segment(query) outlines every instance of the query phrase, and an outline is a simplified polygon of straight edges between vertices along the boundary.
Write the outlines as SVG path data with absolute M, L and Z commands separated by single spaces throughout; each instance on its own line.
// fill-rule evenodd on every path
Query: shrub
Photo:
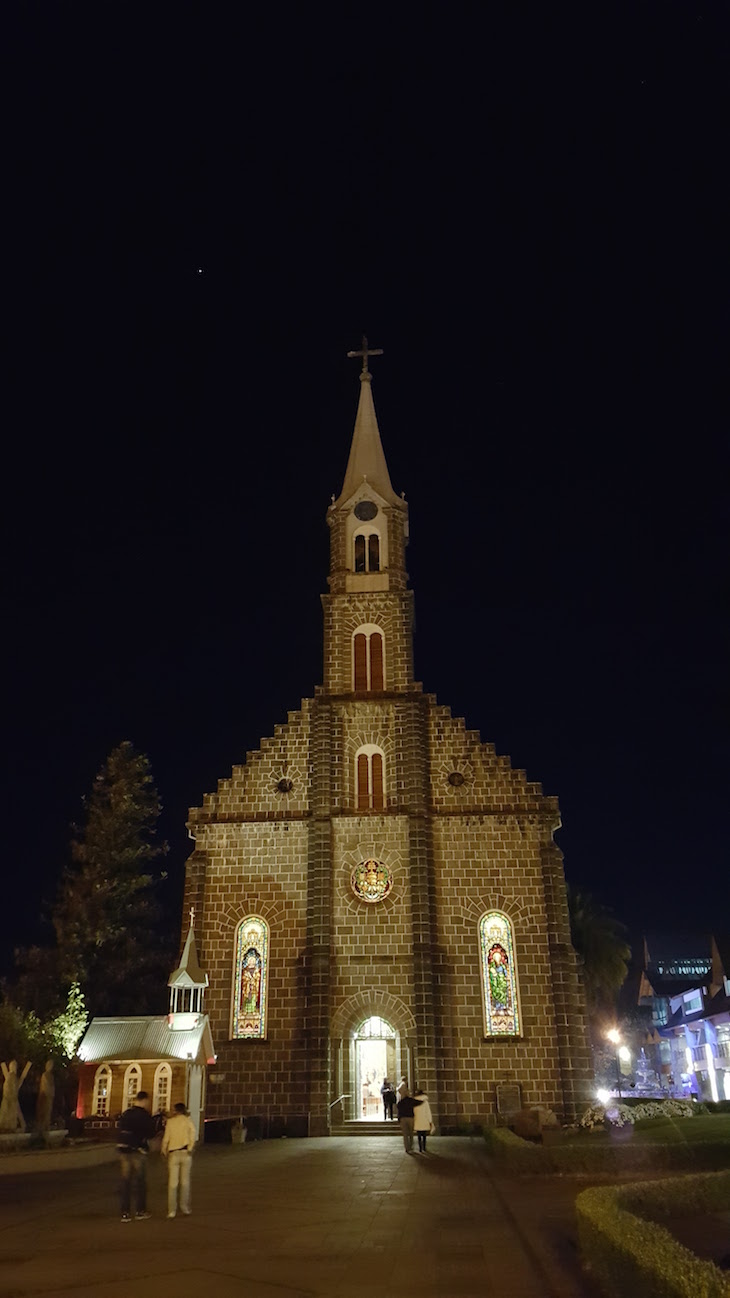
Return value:
M 679 1100 L 667 1100 L 660 1102 L 651 1101 L 639 1102 L 635 1101 L 630 1105 L 623 1102 L 610 1102 L 606 1105 L 598 1104 L 592 1106 L 585 1112 L 576 1125 L 579 1129 L 589 1130 L 609 1124 L 618 1128 L 640 1121 L 658 1118 L 666 1119 L 691 1117 L 697 1114 L 698 1106 L 691 1101 Z
M 723 1170 L 730 1165 L 730 1140 L 662 1143 L 596 1143 L 590 1137 L 544 1146 L 523 1139 L 505 1127 L 490 1127 L 485 1129 L 484 1136 L 489 1151 L 501 1167 L 508 1173 L 610 1174 L 615 1175 L 672 1171 L 694 1172 Z
M 545 1151 L 542 1147 L 520 1137 L 506 1127 L 489 1127 L 484 1130 L 484 1138 L 489 1150 L 504 1170 L 516 1173 L 528 1173 L 543 1172 L 549 1170 L 545 1162 Z
M 718 1211 L 730 1207 L 730 1171 L 721 1173 L 686 1177 L 627 1186 L 594 1188 L 584 1191 L 576 1200 L 579 1241 L 583 1255 L 607 1295 L 621 1294 L 623 1298 L 728 1298 L 730 1287 L 727 1277 L 712 1263 L 698 1259 L 657 1222 L 657 1218 L 677 1213 Z

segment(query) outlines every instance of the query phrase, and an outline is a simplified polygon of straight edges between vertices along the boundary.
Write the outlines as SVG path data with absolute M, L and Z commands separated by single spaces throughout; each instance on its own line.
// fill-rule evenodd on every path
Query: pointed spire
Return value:
M 172 988 L 177 987 L 185 988 L 198 987 L 204 988 L 208 986 L 208 976 L 200 969 L 194 933 L 194 908 L 191 907 L 190 916 L 190 925 L 179 967 L 173 971 L 167 985 Z
M 362 357 L 363 363 L 360 376 L 361 390 L 353 437 L 342 491 L 335 504 L 339 505 L 349 499 L 365 482 L 388 503 L 402 507 L 403 503 L 393 490 L 381 441 L 373 400 L 371 386 L 372 377 L 368 367 L 368 356 L 382 355 L 382 349 L 368 349 L 367 339 L 363 337 L 362 349 L 348 353 L 349 358 Z

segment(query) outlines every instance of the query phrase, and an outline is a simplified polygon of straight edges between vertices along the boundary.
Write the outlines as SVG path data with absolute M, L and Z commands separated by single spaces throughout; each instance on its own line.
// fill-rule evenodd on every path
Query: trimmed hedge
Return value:
M 507 1127 L 486 1127 L 483 1133 L 489 1150 L 505 1170 L 517 1173 L 539 1173 L 552 1170 L 545 1165 L 545 1156 L 548 1151 L 541 1146 L 519 1137 Z
M 721 1211 L 730 1207 L 730 1172 L 715 1173 L 622 1186 L 592 1188 L 580 1194 L 576 1201 L 579 1242 L 583 1256 L 604 1292 L 611 1298 L 619 1294 L 624 1298 L 730 1298 L 730 1278 L 711 1262 L 700 1260 L 673 1237 L 656 1219 L 672 1215 Z
M 674 1171 L 708 1171 L 723 1170 L 730 1166 L 730 1140 L 700 1141 L 689 1143 L 644 1143 L 629 1139 L 610 1144 L 593 1142 L 590 1135 L 562 1144 L 538 1145 L 520 1138 L 507 1128 L 492 1127 L 484 1129 L 484 1137 L 490 1152 L 505 1171 L 515 1173 L 579 1173 L 620 1175 L 635 1172 Z

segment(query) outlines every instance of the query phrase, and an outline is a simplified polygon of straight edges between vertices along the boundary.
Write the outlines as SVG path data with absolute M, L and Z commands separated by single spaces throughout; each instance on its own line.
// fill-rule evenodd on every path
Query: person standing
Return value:
M 403 1076 L 397 1088 L 397 1095 L 399 1100 L 410 1094 L 407 1080 L 405 1076 Z
M 117 1147 L 120 1155 L 120 1193 L 122 1222 L 129 1222 L 132 1218 L 132 1202 L 134 1201 L 136 1220 L 148 1219 L 150 1214 L 146 1209 L 146 1164 L 149 1140 L 156 1134 L 156 1124 L 149 1111 L 149 1098 L 147 1092 L 139 1091 L 130 1107 L 121 1116 L 118 1122 L 119 1139 Z
M 433 1126 L 433 1120 L 428 1097 L 421 1089 L 416 1088 L 415 1097 L 420 1100 L 420 1105 L 417 1109 L 414 1116 L 414 1129 L 417 1136 L 419 1152 L 425 1153 L 427 1137 Z
M 389 1079 L 385 1078 L 381 1090 L 381 1095 L 383 1100 L 384 1114 L 384 1120 L 393 1120 L 393 1111 L 396 1101 L 396 1094 Z
M 167 1120 L 161 1148 L 162 1155 L 168 1160 L 168 1220 L 176 1217 L 179 1186 L 180 1211 L 184 1215 L 191 1215 L 190 1192 L 192 1154 L 196 1141 L 195 1129 L 184 1104 L 178 1102 L 174 1107 L 174 1114 Z
M 397 1104 L 398 1120 L 401 1126 L 405 1150 L 406 1154 L 412 1152 L 415 1108 L 421 1105 L 422 1101 L 407 1094 L 400 1098 Z

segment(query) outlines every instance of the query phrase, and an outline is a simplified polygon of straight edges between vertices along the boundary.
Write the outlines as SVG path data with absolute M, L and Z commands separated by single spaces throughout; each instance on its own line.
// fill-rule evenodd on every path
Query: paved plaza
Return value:
M 572 1203 L 585 1183 L 564 1178 L 501 1178 L 492 1168 L 482 1140 L 434 1137 L 427 1155 L 406 1155 L 399 1139 L 337 1137 L 328 1139 L 278 1140 L 238 1146 L 206 1146 L 194 1156 L 192 1217 L 166 1220 L 165 1168 L 159 1155 L 150 1154 L 148 1206 L 153 1219 L 122 1224 L 117 1210 L 117 1160 L 30 1173 L 19 1157 L 0 1170 L 0 1284 L 2 1298 L 44 1294 L 46 1298 L 269 1298 L 481 1298 L 592 1298 L 593 1291 L 581 1273 L 576 1252 Z

